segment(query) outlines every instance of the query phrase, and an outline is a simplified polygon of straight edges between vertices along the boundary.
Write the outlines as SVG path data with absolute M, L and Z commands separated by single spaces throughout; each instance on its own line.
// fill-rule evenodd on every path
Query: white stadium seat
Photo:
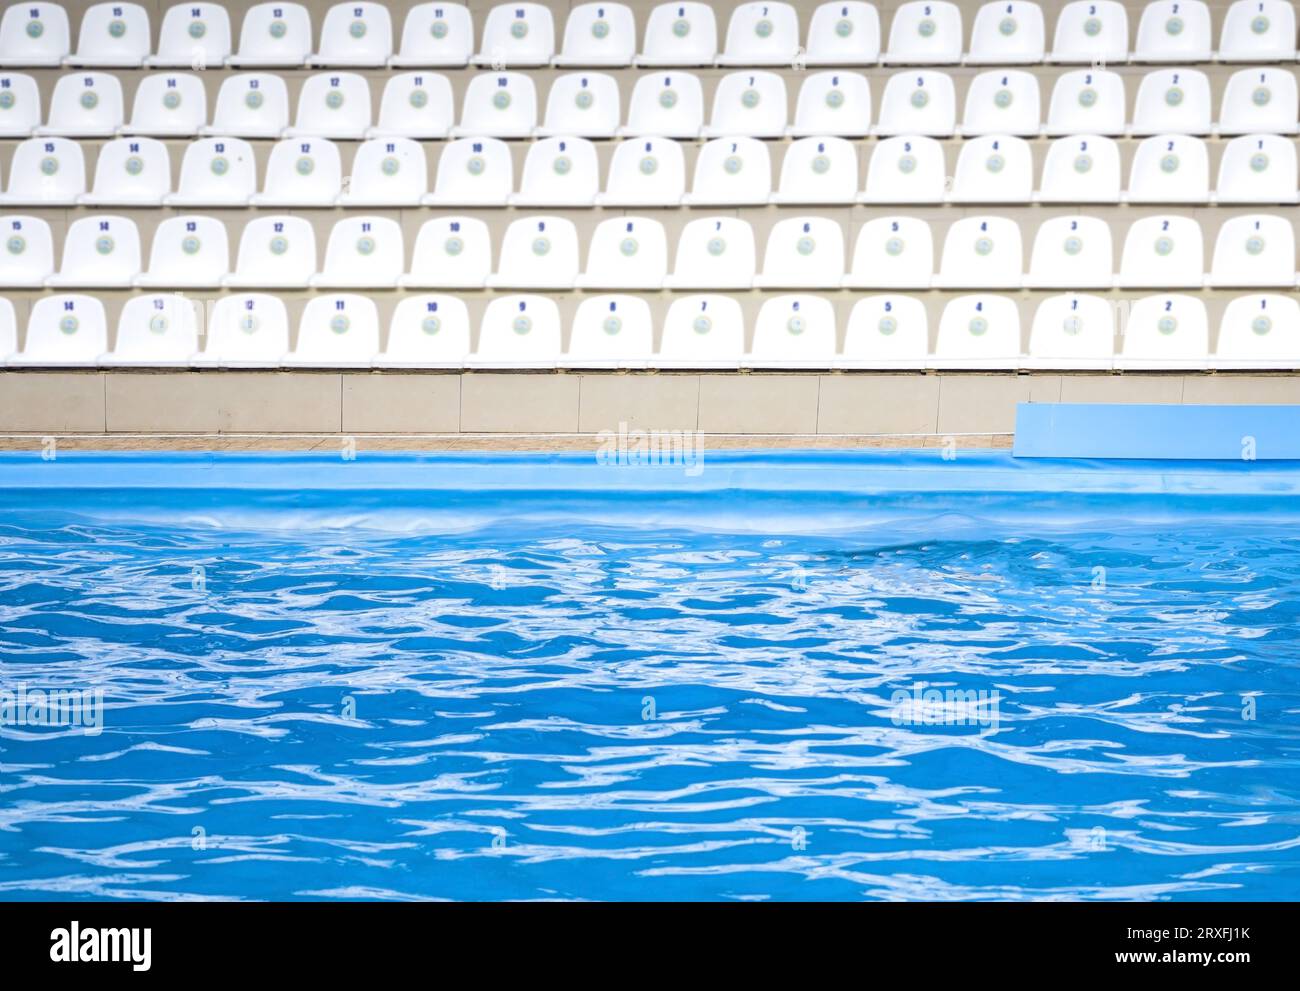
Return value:
M 346 72 L 331 72 L 310 76 L 304 81 L 299 93 L 296 116 L 292 127 L 285 130 L 285 136 L 304 136 L 337 139 L 359 139 L 364 137 L 371 124 L 371 97 L 368 83 L 361 74 Z
M 478 53 L 473 56 L 473 64 L 496 67 L 535 67 L 548 65 L 555 54 L 554 25 L 550 9 L 539 3 L 513 2 L 492 7 L 484 20 Z
M 1113 242 L 1109 225 L 1099 217 L 1078 215 L 1056 217 L 1042 221 L 1035 236 L 1029 268 L 1024 285 L 1029 288 L 1071 288 L 1110 289 L 1115 283 Z
M 1019 288 L 1023 280 L 1023 249 L 1019 225 L 1012 219 L 992 216 L 972 216 L 959 219 L 950 226 L 946 235 L 939 270 L 935 282 L 937 288 Z
M 1109 368 L 1113 364 L 1115 327 L 1114 312 L 1109 301 L 1102 297 L 1086 294 L 1069 293 L 1045 298 L 1036 309 L 1031 327 L 1027 361 L 1023 363 L 1026 368 L 1072 370 Z
M 576 228 L 572 221 L 557 216 L 531 216 L 510 222 L 503 236 L 496 272 L 488 278 L 488 286 L 493 288 L 530 289 L 572 289 L 580 271 L 579 241 Z
M 194 74 L 156 74 L 143 77 L 135 93 L 130 121 L 122 129 L 122 133 L 163 137 L 187 137 L 196 135 L 207 122 L 207 100 L 205 87 L 201 78 Z
M 58 77 L 50 102 L 47 123 L 34 132 L 40 135 L 79 137 L 106 137 L 115 135 L 124 122 L 122 85 L 116 75 L 98 72 L 64 74 Z
M 35 205 L 53 206 L 74 204 L 86 188 L 85 164 L 81 146 L 75 141 L 65 138 L 31 138 L 16 145 L 10 165 L 8 190 L 0 197 L 0 204 Z
M 664 319 L 660 349 L 653 362 L 657 368 L 738 368 L 745 345 L 745 328 L 743 314 L 739 301 L 733 297 L 707 294 L 698 294 L 676 299 L 669 307 Z
M 220 297 L 212 308 L 209 318 L 206 348 L 192 360 L 195 365 L 230 367 L 278 367 L 289 350 L 289 323 L 285 303 L 277 296 L 261 293 L 244 293 Z
M 201 134 L 252 138 L 279 138 L 289 125 L 289 104 L 287 87 L 283 78 L 277 74 L 260 72 L 231 75 L 221 85 L 210 125 L 201 130 Z
M 1072 0 L 1062 8 L 1057 18 L 1052 50 L 1048 58 L 1048 62 L 1101 65 L 1126 62 L 1128 56 L 1128 30 L 1127 13 L 1123 4 L 1115 0 Z
M 595 146 L 587 139 L 552 137 L 531 143 L 523 167 L 519 192 L 511 195 L 507 202 L 514 206 L 581 207 L 592 206 L 599 191 L 599 164 Z
M 754 288 L 811 289 L 835 289 L 840 287 L 845 273 L 845 251 L 843 231 L 838 222 L 825 218 L 808 216 L 783 218 L 773 226 L 767 238 L 762 271 L 754 278 Z
M 15 73 L 2 73 L 0 77 L 0 138 L 27 138 L 38 130 L 42 122 L 41 103 L 39 89 L 34 78 L 30 75 Z
M 492 248 L 488 225 L 481 219 L 459 216 L 450 216 L 424 221 L 417 234 L 410 273 L 402 276 L 398 283 L 405 288 L 452 288 L 481 289 L 486 285 L 492 269 Z
M 1132 59 L 1138 62 L 1173 62 L 1188 64 L 1210 61 L 1214 53 L 1209 6 L 1201 0 L 1156 0 L 1145 5 L 1140 19 Z
M 267 164 L 263 191 L 253 196 L 249 202 L 256 206 L 332 206 L 340 195 L 342 183 L 341 157 L 338 146 L 325 139 L 293 138 L 277 142 L 272 148 Z
M 325 368 L 370 367 L 380 350 L 380 336 L 378 312 L 374 302 L 366 296 L 348 293 L 315 296 L 305 306 L 299 321 L 297 340 L 293 351 L 283 357 L 285 367 L 308 367 Z
M 46 286 L 53 287 L 98 288 L 128 288 L 141 270 L 141 254 L 139 233 L 135 223 L 126 217 L 93 214 L 70 223 L 65 236 L 59 271 L 46 279 Z
M 7 359 L 15 353 L 18 347 L 16 314 L 12 302 L 0 296 L 0 366 L 5 365 Z
M 202 138 L 187 145 L 176 192 L 166 197 L 164 203 L 174 206 L 245 206 L 256 193 L 257 178 L 255 157 L 252 147 L 242 139 L 230 137 Z
M 1285 0 L 1235 0 L 1229 8 L 1223 21 L 1217 55 L 1221 62 L 1249 62 L 1292 61 L 1296 56 L 1296 19 L 1293 5 Z
M 613 76 L 601 73 L 574 73 L 554 76 L 548 96 L 543 124 L 537 130 L 537 135 L 601 138 L 611 138 L 619 128 L 621 107 L 618 83 Z
M 661 288 L 668 272 L 667 236 L 662 223 L 651 218 L 625 216 L 602 219 L 590 237 L 585 271 L 576 279 L 575 286 L 585 289 L 656 290 Z
M 962 122 L 959 132 L 964 135 L 1006 134 L 1022 136 L 1037 136 L 1042 128 L 1038 79 L 1029 71 L 1000 69 L 981 73 L 973 78 L 967 91 Z
M 5 263 L 0 269 L 0 287 L 13 288 L 40 288 L 54 271 L 54 251 L 52 233 L 47 221 L 33 216 L 9 215 L 0 218 L 0 230 L 4 238 L 3 256 Z
M 470 325 L 467 307 L 460 298 L 440 294 L 403 296 L 394 311 L 390 323 L 388 338 L 384 351 L 375 357 L 375 367 L 462 367 L 471 347 Z
M 77 198 L 79 204 L 96 206 L 119 205 L 160 207 L 165 197 L 170 193 L 171 168 L 167 147 L 160 140 L 144 137 L 129 137 L 109 141 L 100 148 L 92 191 Z
M 146 58 L 144 64 L 149 67 L 170 68 L 189 68 L 196 71 L 222 67 L 232 52 L 232 30 L 228 12 L 220 3 L 177 3 L 167 9 L 162 22 L 156 53 Z
M 71 51 L 71 37 L 67 13 L 59 3 L 37 2 L 15 3 L 7 7 L 0 22 L 0 66 L 58 67 Z
M 276 1 L 258 4 L 248 9 L 243 19 L 238 50 L 226 62 L 233 66 L 266 67 L 290 67 L 303 66 L 312 51 L 312 27 L 309 13 L 303 4 Z
M 633 61 L 635 65 L 656 67 L 713 65 L 717 54 L 717 25 L 712 5 L 700 2 L 669 3 L 659 4 L 652 9 L 647 20 L 641 54 Z
M 878 142 L 872 151 L 862 201 L 868 203 L 942 203 L 946 194 L 947 170 L 942 146 L 934 138 L 899 136 Z
M 106 315 L 102 302 L 93 296 L 74 294 L 41 297 L 33 304 L 28 320 L 24 348 L 7 362 L 11 366 L 95 367 L 108 348 Z
M 846 368 L 925 368 L 929 354 L 928 319 L 925 304 L 916 296 L 874 295 L 857 300 L 849 315 L 842 354 L 836 359 L 835 366 Z
M 327 245 L 324 264 L 320 272 L 311 281 L 311 286 L 330 288 L 395 288 L 405 269 L 405 248 L 401 226 L 396 220 L 377 216 L 355 216 L 340 220 L 333 225 Z
M 1134 221 L 1127 233 L 1123 250 L 1117 285 L 1123 288 L 1201 288 L 1205 278 L 1203 237 L 1200 225 L 1194 218 L 1178 216 L 1149 216 Z
M 1132 161 L 1126 198 L 1130 203 L 1204 203 L 1209 199 L 1209 176 L 1208 153 L 1205 141 L 1196 137 L 1170 134 L 1147 138 L 1138 145 Z
M 996 369 L 1014 369 L 1023 366 L 1019 312 L 1016 302 L 1007 297 L 983 293 L 955 297 L 947 303 L 941 315 L 934 356 L 929 363 L 934 368 Z
M 851 267 L 843 281 L 844 288 L 861 289 L 929 289 L 934 275 L 934 254 L 933 237 L 929 224 L 921 219 L 899 216 L 884 216 L 868 220 L 858 232 Z
M 753 229 L 747 222 L 734 217 L 717 216 L 692 220 L 684 226 L 678 240 L 673 271 L 664 282 L 666 289 L 750 289 L 755 273 L 756 250 Z
M 474 28 L 472 16 L 467 6 L 453 3 L 429 2 L 417 4 L 410 9 L 405 18 L 398 53 L 389 59 L 389 65 L 395 67 L 462 67 L 468 64 L 474 50 Z
M 1209 79 L 1203 71 L 1182 68 L 1149 71 L 1143 78 L 1138 90 L 1130 132 L 1135 135 L 1168 134 L 1208 134 L 1211 130 L 1212 109 Z
M 133 280 L 136 287 L 185 289 L 187 288 L 218 288 L 229 271 L 229 247 L 226 226 L 219 220 L 208 216 L 182 215 L 164 219 L 155 230 L 151 248 L 148 269 Z
M 841 137 L 810 137 L 797 140 L 787 146 L 782 164 L 778 189 L 771 197 L 771 202 L 781 204 L 809 204 L 852 203 L 856 200 L 858 179 L 858 163 L 854 144 Z
M 702 146 L 696 159 L 691 191 L 683 197 L 682 203 L 693 205 L 742 205 L 767 203 L 772 192 L 770 154 L 768 147 L 763 141 L 750 137 L 733 138 L 717 138 Z
M 1044 157 L 1040 189 L 1036 199 L 1040 202 L 1105 203 L 1120 203 L 1122 181 L 1119 146 L 1113 138 L 1093 135 L 1075 135 L 1052 140 Z
M 199 302 L 176 293 L 135 296 L 126 302 L 119 317 L 113 350 L 101 355 L 98 363 L 103 366 L 148 367 L 184 367 L 189 365 L 199 350 L 199 323 L 196 306 Z
M 881 136 L 914 135 L 945 137 L 954 134 L 956 109 L 954 84 L 950 75 L 929 69 L 893 74 L 886 84 L 874 133 Z
M 531 78 L 521 73 L 508 72 L 476 75 L 470 79 L 462 102 L 461 121 L 451 132 L 454 136 L 496 137 L 501 138 L 525 138 L 531 136 L 537 124 L 537 102 L 535 86 Z
M 962 145 L 954 175 L 950 196 L 951 203 L 1029 203 L 1033 196 L 1033 156 L 1028 143 L 1022 138 L 1005 135 L 993 135 L 971 139 Z
M 715 90 L 709 122 L 701 131 L 703 137 L 743 136 L 754 137 L 780 137 L 785 133 L 787 122 L 787 95 L 784 81 L 780 75 L 771 71 L 757 71 L 730 73 L 720 79 Z
M 151 51 L 151 32 L 148 14 L 144 7 L 133 3 L 124 3 L 114 0 L 110 3 L 101 3 L 90 6 L 82 16 L 76 51 L 65 59 L 65 64 L 77 66 L 112 67 L 140 67 Z
M 734 9 L 729 20 L 724 50 L 718 55 L 717 64 L 725 66 L 758 66 L 791 65 L 800 49 L 798 14 L 792 4 L 781 2 L 763 2 L 741 3 Z
M 675 71 L 662 73 L 650 73 L 639 78 L 632 92 L 626 123 L 617 133 L 628 136 L 659 136 L 673 138 L 693 138 L 698 136 L 703 126 L 704 116 L 703 90 L 699 78 L 692 74 Z
M 963 49 L 963 30 L 961 13 L 957 4 L 940 0 L 915 0 L 902 4 L 895 10 L 889 34 L 888 46 L 881 60 L 886 64 L 956 64 L 960 62 Z
M 319 48 L 307 61 L 310 66 L 384 67 L 393 53 L 391 18 L 386 4 L 359 0 L 349 0 L 332 6 L 327 10 L 321 29 Z
M 351 166 L 346 188 L 338 199 L 338 205 L 346 207 L 403 206 L 417 206 L 428 191 L 427 163 L 423 147 L 413 139 L 392 137 L 367 141 L 358 146 Z
M 513 160 L 508 146 L 502 140 L 489 138 L 466 138 L 443 144 L 436 174 L 434 191 L 424 198 L 425 205 L 450 206 L 504 206 L 513 191 Z
M 1208 317 L 1204 302 L 1199 297 L 1177 294 L 1144 297 L 1132 303 L 1122 329 L 1122 352 L 1115 362 L 1118 367 L 1132 369 L 1197 369 L 1208 367 Z
M 242 233 L 234 271 L 223 280 L 223 285 L 247 288 L 300 288 L 308 286 L 317 269 L 317 253 L 314 229 L 310 220 L 302 217 L 277 215 L 256 218 L 248 222 Z
M 1297 118 L 1300 107 L 1295 76 L 1287 69 L 1258 67 L 1237 71 L 1230 77 L 1225 88 L 1220 106 L 1217 129 L 1220 134 L 1294 134 L 1297 130 Z
M 785 131 L 792 136 L 821 136 L 864 137 L 869 134 L 872 116 L 871 90 L 866 76 L 858 73 L 835 71 L 808 74 L 800 87 L 793 123 Z
M 597 195 L 596 203 L 603 206 L 616 207 L 677 206 L 685 192 L 685 161 L 683 149 L 676 141 L 665 138 L 647 138 L 619 142 L 613 149 L 605 191 Z
M 414 71 L 389 76 L 384 88 L 377 122 L 367 130 L 366 137 L 402 137 L 425 140 L 446 138 L 454 124 L 454 105 L 451 84 L 446 76 L 424 71 Z
M 1048 135 L 1090 134 L 1094 135 L 1117 136 L 1125 133 L 1127 121 L 1125 84 L 1121 75 L 1111 71 L 1090 68 L 1065 72 L 1056 79 L 1043 132 Z
M 965 59 L 966 64 L 973 65 L 993 64 L 1000 65 L 1041 63 L 1045 57 L 1045 29 L 1042 9 L 1035 3 L 1012 0 L 995 0 L 979 6 L 973 25 L 969 52 Z
M 1278 135 L 1243 135 L 1226 142 L 1220 160 L 1215 199 L 1218 204 L 1245 203 L 1266 203 L 1293 204 L 1297 197 L 1297 155 L 1294 142 Z
M 1235 298 L 1228 304 L 1221 319 L 1216 350 L 1209 364 L 1217 368 L 1300 368 L 1300 302 L 1290 295 L 1259 294 Z
M 653 323 L 649 305 L 644 298 L 625 295 L 600 295 L 584 299 L 574 314 L 568 350 L 559 360 L 560 367 L 581 368 L 643 368 L 649 363 L 653 350 Z
M 837 326 L 833 304 L 825 297 L 806 294 L 789 294 L 768 299 L 762 305 L 756 318 L 752 348 L 741 363 L 746 367 L 791 368 L 830 368 L 835 363 L 837 347 Z
M 819 4 L 813 12 L 808 31 L 808 42 L 803 62 L 808 66 L 827 65 L 869 65 L 879 62 L 881 47 L 881 30 L 879 14 L 875 6 L 861 0 L 850 0 L 838 2 L 831 1 Z
M 636 23 L 631 9 L 626 4 L 596 2 L 580 4 L 571 8 L 566 23 L 561 53 L 552 60 L 556 66 L 604 66 L 621 67 L 631 65 L 636 53 Z
M 482 316 L 477 350 L 466 361 L 467 367 L 552 368 L 556 366 L 562 350 L 562 331 L 557 303 L 548 297 L 535 295 L 509 295 L 496 297 L 489 302 Z
M 1256 287 L 1294 287 L 1296 283 L 1296 247 L 1294 231 L 1288 219 L 1274 215 L 1246 215 L 1226 219 L 1218 231 L 1211 268 L 1205 284 L 1215 288 Z

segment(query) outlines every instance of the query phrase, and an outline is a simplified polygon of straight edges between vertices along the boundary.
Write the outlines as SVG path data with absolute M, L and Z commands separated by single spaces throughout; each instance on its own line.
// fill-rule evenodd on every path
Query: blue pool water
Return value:
M 509 459 L 424 459 L 418 488 L 400 458 L 317 484 L 315 461 L 160 461 L 137 475 L 129 459 L 71 459 L 60 467 L 8 459 L 0 469 L 0 689 L 103 688 L 103 731 L 0 726 L 0 897 L 128 899 L 1294 899 L 1300 880 L 1300 521 L 1287 502 L 1300 472 L 1276 468 L 1267 485 L 1215 474 L 1179 479 L 1081 466 L 1078 477 L 1111 479 L 1106 492 L 1068 498 L 1060 480 L 991 454 L 948 468 L 947 486 L 899 482 L 905 456 L 723 461 L 694 479 L 528 462 L 531 479 L 567 476 L 550 491 L 492 474 Z M 985 693 L 931 706 L 908 702 L 927 688 Z

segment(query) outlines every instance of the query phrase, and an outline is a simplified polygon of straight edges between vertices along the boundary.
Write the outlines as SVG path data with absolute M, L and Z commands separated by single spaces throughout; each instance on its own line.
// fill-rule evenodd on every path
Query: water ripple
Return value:
M 1291 898 L 1300 877 L 1300 545 L 1283 522 L 1151 527 L 1104 525 L 1009 533 L 975 522 L 908 520 L 857 535 L 783 537 L 535 523 L 442 533 L 260 531 L 29 518 L 13 511 L 0 518 L 0 689 L 103 689 L 103 732 L 16 724 L 0 725 L 0 891 L 6 898 L 222 899 L 1066 899 Z M 981 719 L 977 693 L 997 693 L 993 718 Z M 924 691 L 971 693 L 927 703 Z

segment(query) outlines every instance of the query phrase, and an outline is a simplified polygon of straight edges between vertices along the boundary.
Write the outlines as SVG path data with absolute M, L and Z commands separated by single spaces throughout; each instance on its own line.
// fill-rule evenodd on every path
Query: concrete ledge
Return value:
M 707 373 L 332 371 L 327 372 L 142 370 L 64 371 L 0 371 L 0 434 L 291 434 L 588 435 L 616 429 L 698 430 L 711 435 L 908 436 L 918 438 L 1012 433 L 1017 402 L 1131 402 L 1165 404 L 1235 404 L 1300 403 L 1300 378 L 1287 374 L 938 373 Z
M 15 432 L 104 432 L 106 428 L 105 376 L 98 372 L 25 371 L 20 373 L 0 373 L 0 430 Z
M 278 432 L 332 432 L 341 430 L 342 414 L 342 382 L 340 373 L 224 372 L 217 377 L 217 408 L 221 431 L 229 432 L 266 430 L 269 422 Z
M 460 431 L 461 407 L 461 376 L 457 374 L 347 374 L 342 378 L 342 430 L 346 433 L 390 433 L 409 432 L 456 433 Z
M 769 374 L 757 375 L 715 375 L 702 376 L 700 385 L 698 429 L 707 433 L 818 433 L 818 408 L 821 376 Z
M 470 432 L 547 433 L 577 433 L 579 420 L 580 380 L 578 376 L 558 374 L 480 373 L 461 376 L 461 430 Z

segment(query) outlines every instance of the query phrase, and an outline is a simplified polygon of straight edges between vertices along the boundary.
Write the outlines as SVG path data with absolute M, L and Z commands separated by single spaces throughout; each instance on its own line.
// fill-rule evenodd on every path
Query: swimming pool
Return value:
M 358 898 L 405 899 L 1288 899 L 1300 878 L 1300 539 L 1296 464 L 1054 462 L 940 452 L 708 454 L 700 468 L 597 465 L 590 455 L 397 456 L 121 455 L 0 455 L 0 737 L 0 897 L 9 899 Z M 32 725 L 32 712 L 54 722 L 58 691 L 84 702 L 81 725 Z

